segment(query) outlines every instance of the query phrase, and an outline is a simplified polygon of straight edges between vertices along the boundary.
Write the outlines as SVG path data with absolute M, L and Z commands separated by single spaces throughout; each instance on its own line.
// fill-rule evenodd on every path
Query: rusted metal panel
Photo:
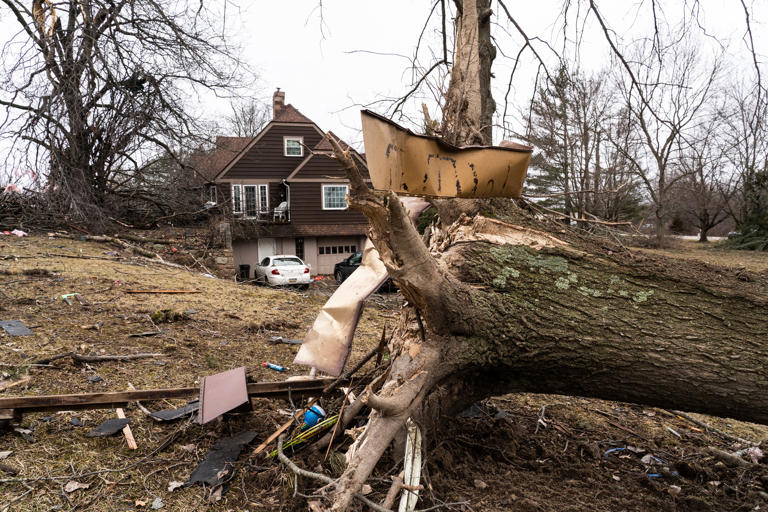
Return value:
M 367 162 L 374 189 L 390 190 L 399 194 L 441 197 L 482 198 L 491 197 L 520 197 L 532 151 L 531 147 L 505 142 L 504 147 L 494 146 L 473 146 L 459 147 L 449 144 L 437 137 L 415 134 L 388 119 L 365 109 L 362 113 L 362 123 Z

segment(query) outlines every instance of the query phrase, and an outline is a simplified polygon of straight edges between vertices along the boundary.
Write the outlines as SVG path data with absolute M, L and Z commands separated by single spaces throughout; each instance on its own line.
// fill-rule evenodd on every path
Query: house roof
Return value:
M 314 124 L 312 121 L 302 114 L 294 107 L 289 103 L 282 108 L 278 114 L 274 117 L 273 122 L 280 122 L 301 123 Z
M 329 135 L 333 137 L 339 144 L 343 150 L 349 149 L 349 146 L 334 133 L 330 131 L 325 134 L 325 135 L 321 141 L 312 149 L 315 151 L 333 151 L 333 147 L 329 139 Z
M 201 150 L 193 152 L 186 160 L 187 165 L 193 168 L 197 176 L 204 181 L 212 182 L 223 167 L 236 156 L 239 152 L 251 139 L 251 137 L 217 137 L 215 147 L 210 150 Z

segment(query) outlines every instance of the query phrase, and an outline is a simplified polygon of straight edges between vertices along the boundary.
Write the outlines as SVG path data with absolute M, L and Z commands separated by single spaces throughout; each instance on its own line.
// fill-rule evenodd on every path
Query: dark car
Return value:
M 358 251 L 342 261 L 335 264 L 334 269 L 334 277 L 337 283 L 341 284 L 345 280 L 360 266 L 362 259 L 362 251 Z M 385 283 L 380 287 L 379 291 L 389 290 L 392 291 L 396 290 L 397 288 L 392 279 L 388 277 Z

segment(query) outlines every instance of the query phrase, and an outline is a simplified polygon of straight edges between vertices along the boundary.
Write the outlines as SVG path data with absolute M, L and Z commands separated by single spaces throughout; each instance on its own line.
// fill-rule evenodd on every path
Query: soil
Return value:
M 26 238 L 0 237 L 0 320 L 22 320 L 35 335 L 15 338 L 0 330 L 0 386 L 27 376 L 29 384 L 0 392 L 0 397 L 118 390 L 198 385 L 201 377 L 244 365 L 253 381 L 277 380 L 308 373 L 306 368 L 290 366 L 297 346 L 269 343 L 269 337 L 301 338 L 335 285 L 329 279 L 318 282 L 307 291 L 279 290 L 205 277 L 201 268 L 186 270 L 157 265 L 111 245 L 48 237 L 43 234 Z M 731 452 L 746 446 L 664 410 L 603 401 L 547 395 L 508 395 L 477 404 L 457 418 L 447 419 L 439 439 L 428 440 L 419 508 L 442 506 L 442 510 L 594 511 L 714 511 L 759 510 L 768 508 L 768 459 L 731 468 L 710 453 L 708 446 Z M 281 400 L 254 400 L 253 410 L 228 414 L 222 419 L 202 426 L 191 420 L 157 424 L 132 404 L 125 409 L 139 448 L 132 452 L 123 437 L 89 438 L 85 435 L 104 420 L 116 417 L 112 409 L 28 414 L 13 429 L 0 434 L 0 452 L 13 452 L 0 461 L 0 510 L 151 510 L 153 503 L 165 510 L 306 510 L 317 483 L 299 478 L 297 491 L 293 474 L 273 459 L 251 456 L 252 444 L 239 457 L 234 478 L 219 490 L 194 486 L 169 489 L 170 482 L 184 482 L 216 441 L 246 430 L 257 432 L 253 445 L 260 443 L 287 419 L 293 406 Z M 365 310 L 349 360 L 357 361 L 378 342 L 383 328 L 392 326 L 402 301 L 398 293 L 375 295 Z M 287 452 L 300 466 L 334 476 L 340 474 L 344 452 L 364 419 L 363 415 L 326 458 L 300 450 Z M 158 358 L 82 364 L 65 358 L 41 367 L 30 363 L 70 351 L 88 355 L 162 353 Z M 700 420 L 733 436 L 759 442 L 768 438 L 768 427 L 696 415 Z M 380 464 L 371 481 L 371 499 L 379 503 L 389 489 L 390 477 L 402 469 L 398 454 L 392 451 Z M 138 288 L 197 290 L 188 294 L 130 294 L 125 291 Z M 343 398 L 338 394 L 321 402 L 330 415 L 337 412 Z M 151 411 L 183 405 L 185 401 L 145 402 Z M 78 292 L 88 303 L 67 305 L 60 295 Z M 260 366 L 264 360 L 290 367 L 282 375 Z M 372 368 L 371 363 L 359 371 L 358 384 Z M 154 331 L 157 335 L 136 338 L 129 335 Z M 88 486 L 73 491 L 70 480 Z M 742 255 L 731 250 L 729 262 Z M 185 248 L 177 243 L 181 263 Z M 72 425 L 75 417 L 86 426 Z

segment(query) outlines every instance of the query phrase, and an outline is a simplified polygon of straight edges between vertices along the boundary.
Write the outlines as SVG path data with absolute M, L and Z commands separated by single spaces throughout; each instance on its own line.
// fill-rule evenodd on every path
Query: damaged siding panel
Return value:
M 243 155 L 220 179 L 224 180 L 251 179 L 271 179 L 287 177 L 301 162 L 303 158 L 284 156 L 284 137 L 301 137 L 305 145 L 311 148 L 321 140 L 322 136 L 312 125 L 300 126 L 275 124 L 268 128 L 268 132 L 263 135 L 254 146 Z
M 356 210 L 349 209 L 343 210 L 322 210 L 322 182 L 298 182 L 291 184 L 291 222 L 295 224 L 368 224 L 363 214 Z M 345 181 L 338 184 L 346 185 Z M 333 183 L 325 182 L 324 184 L 328 185 Z

